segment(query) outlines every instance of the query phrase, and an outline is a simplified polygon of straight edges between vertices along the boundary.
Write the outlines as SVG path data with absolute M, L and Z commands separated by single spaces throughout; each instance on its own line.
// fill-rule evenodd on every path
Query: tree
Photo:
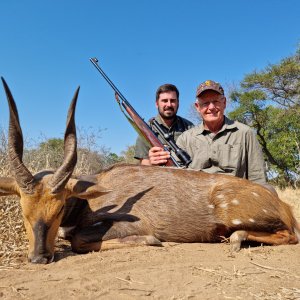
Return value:
M 196 125 L 199 124 L 203 121 L 201 116 L 197 110 L 196 111 L 195 105 L 196 104 L 192 103 L 189 108 L 188 116 L 189 120 L 193 122 L 195 126 Z
M 119 156 L 115 153 L 110 152 L 106 157 L 106 166 L 108 166 L 112 165 L 116 163 L 123 162 L 124 160 L 125 159 L 121 156 Z
M 124 157 L 124 161 L 127 163 L 136 164 L 138 163 L 138 160 L 134 158 L 135 150 L 135 145 L 130 145 L 132 146 L 127 146 L 126 149 L 121 152 L 121 156 Z
M 8 144 L 7 131 L 0 127 L 0 176 L 11 176 L 9 159 L 8 156 Z
M 300 47 L 294 55 L 284 59 L 278 64 L 268 65 L 265 69 L 260 72 L 256 71 L 245 76 L 238 89 L 233 90 L 230 95 L 234 108 L 229 114 L 229 117 L 236 119 L 250 126 L 256 130 L 258 138 L 269 166 L 270 173 L 275 177 L 276 183 L 282 186 L 291 185 L 295 186 L 300 179 L 300 76 Z
M 286 108 L 286 109 L 290 108 L 299 107 L 300 103 L 300 45 L 298 50 L 297 50 L 295 55 L 285 58 L 278 64 L 271 64 L 266 67 L 264 71 L 258 72 L 253 72 L 252 74 L 246 75 L 244 80 L 242 81 L 241 86 L 243 89 L 250 90 L 258 90 L 262 92 L 266 95 L 266 99 L 268 99 L 282 107 Z
M 33 173 L 37 172 L 44 169 L 56 169 L 62 164 L 64 155 L 63 146 L 64 148 L 64 140 L 56 138 L 52 138 L 42 142 L 38 144 L 37 148 L 29 149 L 24 148 L 24 162 Z

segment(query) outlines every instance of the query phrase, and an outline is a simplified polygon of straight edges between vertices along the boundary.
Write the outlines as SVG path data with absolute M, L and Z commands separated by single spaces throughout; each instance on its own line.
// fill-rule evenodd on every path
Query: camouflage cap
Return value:
M 213 90 L 221 94 L 222 95 L 224 95 L 224 90 L 221 85 L 217 82 L 215 82 L 211 80 L 206 80 L 206 81 L 202 83 L 197 87 L 196 96 L 197 97 L 203 92 L 207 90 Z

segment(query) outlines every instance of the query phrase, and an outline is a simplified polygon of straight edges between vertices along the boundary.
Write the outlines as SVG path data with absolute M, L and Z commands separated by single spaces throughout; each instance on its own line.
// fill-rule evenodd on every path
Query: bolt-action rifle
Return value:
M 155 119 L 151 121 L 151 125 L 156 129 L 157 133 L 153 131 L 149 125 L 143 120 L 130 104 L 104 72 L 98 64 L 97 58 L 89 58 L 92 63 L 108 83 L 112 88 L 115 92 L 115 97 L 119 105 L 121 110 L 124 114 L 127 119 L 134 128 L 138 133 L 147 143 L 151 147 L 156 146 L 162 148 L 166 151 L 172 150 L 176 155 L 180 161 L 180 164 L 171 153 L 170 157 L 165 165 L 179 167 L 184 166 L 186 167 L 190 164 L 191 160 L 190 156 L 183 150 L 178 147 L 173 139 L 160 125 Z M 164 142 L 163 144 L 158 138 L 158 134 Z M 126 110 L 126 114 L 122 108 L 122 107 Z

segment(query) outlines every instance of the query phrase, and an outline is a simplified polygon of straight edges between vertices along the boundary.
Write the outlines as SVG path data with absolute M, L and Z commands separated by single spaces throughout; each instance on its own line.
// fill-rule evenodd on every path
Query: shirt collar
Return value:
M 227 130 L 231 130 L 237 127 L 234 121 L 232 120 L 231 120 L 225 116 L 224 117 L 224 123 L 220 131 L 218 132 L 221 132 Z M 206 130 L 207 131 L 204 127 L 203 121 L 199 126 L 199 134 L 203 134 Z
M 178 117 L 176 114 L 173 124 L 172 123 L 171 127 L 168 127 L 161 117 L 159 113 L 155 118 L 157 122 L 161 125 L 162 125 L 168 129 L 170 129 L 178 123 Z

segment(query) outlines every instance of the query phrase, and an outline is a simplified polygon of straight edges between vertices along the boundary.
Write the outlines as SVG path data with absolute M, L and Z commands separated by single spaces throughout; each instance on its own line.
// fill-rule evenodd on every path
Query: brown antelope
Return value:
M 161 245 L 163 241 L 180 242 L 217 242 L 229 236 L 233 251 L 239 251 L 242 241 L 246 240 L 273 245 L 286 244 L 296 244 L 300 238 L 299 229 L 290 207 L 279 199 L 277 195 L 262 186 L 246 180 L 226 175 L 216 175 L 190 170 L 134 165 L 116 165 L 95 175 L 75 177 L 71 176 L 76 163 L 76 134 L 74 117 L 76 101 L 78 94 L 77 90 L 69 110 L 65 140 L 65 158 L 61 167 L 56 172 L 44 171 L 32 176 L 22 162 L 23 140 L 17 110 L 11 94 L 4 80 L 2 78 L 7 95 L 10 112 L 9 141 L 9 156 L 16 178 L 0 178 L 0 196 L 16 194 L 20 197 L 29 243 L 29 261 L 36 263 L 47 263 L 53 261 L 55 239 L 59 226 L 74 227 L 70 237 L 73 251 L 80 253 L 136 245 Z
M 0 196 L 13 195 L 19 196 L 26 230 L 29 241 L 29 251 L 28 260 L 34 263 L 47 263 L 53 260 L 55 238 L 64 213 L 65 200 L 70 196 L 75 195 L 86 199 L 98 196 L 102 194 L 97 185 L 88 183 L 80 184 L 76 184 L 80 181 L 70 178 L 77 161 L 77 148 L 76 133 L 74 117 L 79 88 L 76 91 L 70 106 L 68 114 L 64 142 L 64 160 L 61 166 L 55 172 L 47 170 L 33 175 L 30 172 L 22 162 L 23 148 L 23 138 L 16 105 L 11 93 L 4 79 L 1 78 L 4 86 L 9 106 L 10 119 L 9 122 L 9 134 L 8 149 L 11 168 L 14 174 L 14 178 L 0 177 Z

